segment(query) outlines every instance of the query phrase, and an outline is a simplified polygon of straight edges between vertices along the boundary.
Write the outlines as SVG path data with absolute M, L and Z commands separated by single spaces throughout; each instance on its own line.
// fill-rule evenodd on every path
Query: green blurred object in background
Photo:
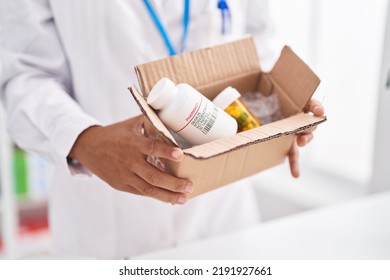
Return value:
M 27 155 L 25 151 L 24 151 L 18 147 L 15 147 L 14 150 L 13 166 L 14 174 L 14 190 L 18 197 L 26 197 L 28 193 L 27 170 L 27 158 L 26 160 Z

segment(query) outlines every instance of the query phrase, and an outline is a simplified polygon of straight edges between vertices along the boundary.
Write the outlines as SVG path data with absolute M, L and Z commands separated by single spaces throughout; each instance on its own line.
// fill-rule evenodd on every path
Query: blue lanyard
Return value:
M 149 0 L 144 0 L 144 3 L 151 17 L 161 36 L 169 52 L 170 56 L 178 54 L 174 47 L 169 37 L 167 32 L 162 24 L 162 23 L 160 19 L 151 4 Z M 190 0 L 184 0 L 185 6 L 184 4 L 183 23 L 183 31 L 181 43 L 180 53 L 184 51 L 185 49 L 186 42 L 188 33 L 188 27 L 190 20 Z
M 226 0 L 219 0 L 218 3 L 217 7 L 221 10 L 222 22 L 222 28 L 221 32 L 224 36 L 225 35 L 231 32 L 231 15 L 229 7 Z

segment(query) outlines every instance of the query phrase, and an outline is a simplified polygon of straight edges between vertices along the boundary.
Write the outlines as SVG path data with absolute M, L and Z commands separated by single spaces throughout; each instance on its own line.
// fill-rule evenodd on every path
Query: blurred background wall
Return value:
M 388 13 L 388 0 L 344 0 L 340 1 L 308 0 L 289 1 L 285 0 L 271 0 L 270 5 L 275 27 L 275 37 L 271 45 L 277 50 L 287 44 L 309 64 L 323 81 L 313 97 L 323 102 L 328 120 L 316 130 L 313 143 L 301 150 L 301 178 L 297 180 L 287 176 L 288 168 L 287 162 L 283 167 L 279 167 L 255 176 L 259 191 L 259 198 L 262 202 L 264 219 L 269 219 L 316 207 L 338 202 L 361 195 L 368 194 L 379 189 L 390 188 L 389 176 L 382 169 L 383 165 L 379 157 L 390 156 L 383 138 L 390 140 L 387 132 L 383 132 L 390 117 L 383 112 L 378 118 L 378 109 L 380 104 L 390 106 L 388 98 L 389 60 L 390 45 L 385 49 L 385 37 Z M 381 127 L 381 131 L 377 131 L 377 127 Z

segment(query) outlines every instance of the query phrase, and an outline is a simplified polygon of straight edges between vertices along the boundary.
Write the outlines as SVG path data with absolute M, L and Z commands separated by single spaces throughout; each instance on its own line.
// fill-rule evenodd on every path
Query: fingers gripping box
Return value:
M 163 141 L 172 145 L 178 146 L 176 141 L 158 117 L 156 113 L 146 102 L 146 98 L 154 85 L 163 77 L 167 77 L 176 83 L 188 83 L 211 100 L 219 93 L 228 86 L 234 87 L 243 94 L 255 91 L 277 94 L 283 119 L 241 133 L 189 148 L 184 150 L 185 156 L 183 161 L 179 163 L 170 162 L 166 163 L 166 170 L 177 177 L 190 179 L 195 184 L 195 190 L 191 197 L 199 195 L 282 163 L 285 159 L 294 140 L 295 134 L 325 121 L 326 117 L 318 117 L 302 112 L 305 105 L 310 99 L 321 81 L 310 69 L 289 47 L 284 47 L 279 58 L 274 67 L 269 73 L 263 72 L 260 67 L 257 52 L 252 38 L 246 38 L 238 41 L 186 53 L 139 65 L 135 67 L 140 86 L 140 90 L 133 86 L 129 88 L 145 117 L 145 130 L 148 136 Z

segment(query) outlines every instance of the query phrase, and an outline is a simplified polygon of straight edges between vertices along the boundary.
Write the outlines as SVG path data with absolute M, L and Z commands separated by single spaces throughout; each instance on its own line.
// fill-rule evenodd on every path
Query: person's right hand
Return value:
M 118 190 L 140 195 L 152 197 L 156 199 L 174 204 L 184 204 L 187 200 L 187 194 L 192 192 L 194 188 L 193 184 L 187 179 L 181 179 L 160 170 L 151 164 L 147 162 L 147 156 L 156 156 L 163 159 L 179 162 L 183 160 L 184 155 L 182 150 L 159 141 L 148 138 L 143 134 L 143 116 L 140 116 L 107 126 L 92 126 L 81 133 L 77 139 L 69 155 L 72 158 L 77 160 L 88 168 L 96 175 L 113 187 Z

